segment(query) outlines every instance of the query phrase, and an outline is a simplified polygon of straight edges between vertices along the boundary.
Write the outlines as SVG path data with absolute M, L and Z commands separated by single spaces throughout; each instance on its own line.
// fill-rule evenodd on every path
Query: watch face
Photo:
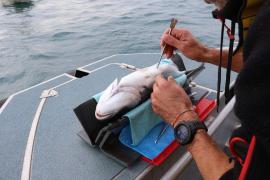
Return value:
M 191 134 L 189 129 L 186 125 L 182 124 L 177 128 L 176 135 L 177 139 L 179 140 L 181 144 L 183 143 L 187 143 L 185 142 L 189 141 L 190 137 Z

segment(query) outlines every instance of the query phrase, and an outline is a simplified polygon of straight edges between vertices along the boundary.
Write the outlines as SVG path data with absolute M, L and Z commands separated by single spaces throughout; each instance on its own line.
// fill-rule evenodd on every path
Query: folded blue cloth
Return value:
M 158 124 L 153 128 L 152 128 L 145 138 L 136 146 L 132 145 L 132 141 L 131 130 L 130 125 L 128 125 L 122 129 L 122 130 L 119 136 L 119 139 L 121 143 L 127 146 L 146 157 L 151 160 L 152 160 L 156 157 L 167 147 L 172 143 L 174 139 L 174 135 L 173 128 L 169 125 L 167 126 L 169 126 L 164 133 L 160 138 L 158 142 L 156 144 L 155 142 L 158 137 L 166 124 L 162 122 Z

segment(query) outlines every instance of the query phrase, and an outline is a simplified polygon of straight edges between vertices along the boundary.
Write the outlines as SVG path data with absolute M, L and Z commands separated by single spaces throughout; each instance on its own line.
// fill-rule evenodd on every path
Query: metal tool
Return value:
M 169 34 L 170 36 L 173 29 L 174 29 L 178 21 L 177 19 L 173 18 L 172 18 L 170 26 Z M 164 52 L 167 46 L 167 44 L 165 44 L 162 50 L 161 55 L 159 61 L 157 65 L 157 68 L 159 68 L 160 63 L 162 59 Z
M 155 143 L 156 145 L 162 136 L 166 131 L 169 126 L 168 124 L 165 124 L 162 130 L 155 141 Z

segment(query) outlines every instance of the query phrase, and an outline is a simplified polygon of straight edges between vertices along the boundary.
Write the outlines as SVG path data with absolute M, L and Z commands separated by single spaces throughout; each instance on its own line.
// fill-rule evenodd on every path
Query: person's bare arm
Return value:
M 212 139 L 205 131 L 206 130 L 198 130 L 192 142 L 186 146 L 186 149 L 191 153 L 202 176 L 205 180 L 215 180 L 220 179 L 220 178 L 223 174 L 235 166 L 233 161 L 229 162 L 229 157 L 220 149 Z M 183 115 L 179 121 L 190 119 L 191 120 L 196 119 L 198 118 L 195 113 L 190 113 L 190 112 Z
M 198 132 L 195 136 L 193 141 L 188 145 L 186 146 L 187 150 L 191 153 L 198 167 L 200 172 L 204 179 L 219 179 L 223 174 L 234 166 L 234 163 L 229 163 L 229 158 L 215 143 L 207 133 L 203 130 L 198 130 Z M 153 88 L 153 92 L 151 96 L 152 105 L 153 111 L 159 115 L 164 120 L 168 123 L 174 124 L 175 118 L 179 113 L 192 109 L 192 104 L 189 98 L 183 89 L 183 88 L 176 84 L 174 79 L 171 77 L 167 80 L 160 76 L 157 78 Z M 185 120 L 190 120 L 199 119 L 196 113 L 192 111 L 183 114 L 178 120 L 178 122 Z
M 200 60 L 204 62 L 211 63 L 209 64 L 219 65 L 220 54 L 220 50 L 219 49 L 211 48 L 207 48 L 206 46 L 206 52 L 202 57 Z M 238 52 L 233 56 L 232 63 L 232 70 L 239 73 L 243 66 L 243 63 L 242 52 Z M 222 62 L 221 66 L 225 68 L 227 67 L 228 54 L 228 50 L 223 50 L 222 55 Z
M 233 161 L 229 163 L 229 158 L 216 144 L 209 136 L 206 132 L 202 130 L 198 130 L 197 134 L 196 134 L 192 143 L 188 145 L 187 144 L 187 149 L 192 155 L 203 178 L 207 180 L 220 179 L 220 178 L 223 174 L 229 170 L 234 167 L 234 165 Z
M 171 35 L 168 34 L 168 30 L 164 32 L 161 38 L 160 44 L 163 48 L 165 44 L 169 44 L 168 45 L 165 50 L 165 53 L 167 57 L 171 57 L 174 49 L 178 49 L 181 52 L 187 57 L 193 60 L 201 62 L 205 62 L 217 65 L 219 64 L 219 49 L 211 48 L 209 48 L 200 42 L 188 31 L 184 29 L 173 29 Z M 240 52 L 235 55 L 234 55 L 232 63 L 232 70 L 238 72 L 240 71 L 243 65 L 242 54 L 241 52 Z M 223 50 L 222 67 L 227 67 L 227 64 L 228 50 Z

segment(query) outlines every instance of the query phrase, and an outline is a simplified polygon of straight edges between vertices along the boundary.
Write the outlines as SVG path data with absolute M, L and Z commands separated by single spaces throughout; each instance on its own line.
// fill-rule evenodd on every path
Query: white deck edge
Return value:
M 90 74 L 91 71 L 81 68 L 77 68 L 78 71 L 80 71 Z
M 121 63 L 108 63 L 110 64 L 106 64 L 97 68 L 90 71 L 89 70 L 89 74 L 97 71 L 106 67 L 113 65 L 121 66 Z
M 59 87 L 69 83 L 75 80 L 76 79 L 72 79 L 70 80 L 69 80 L 65 82 L 55 86 L 49 89 L 50 90 L 55 89 Z
M 192 155 L 188 152 L 187 152 L 173 165 L 175 166 L 172 166 L 166 174 L 160 178 L 161 180 L 176 179 L 178 174 L 182 172 L 188 165 L 191 161 L 192 159 Z M 177 170 L 177 173 L 173 173 L 171 172 L 176 172 Z M 183 170 L 181 171 L 178 170 Z
M 68 77 L 66 74 L 62 74 L 58 76 L 56 76 L 50 79 L 37 84 L 23 90 L 17 92 L 13 94 L 14 96 L 22 93 L 29 90 L 39 86 L 41 85 L 49 82 L 63 76 L 67 76 Z
M 89 70 L 84 69 L 80 68 L 78 68 L 78 70 L 83 71 L 89 74 L 90 74 L 104 68 L 112 65 L 116 65 L 121 67 L 123 64 L 124 63 L 108 63 L 110 64 L 106 64 L 104 65 L 99 67 L 89 71 Z M 133 71 L 134 70 L 128 69 L 129 70 Z
M 12 95 L 15 96 L 22 93 L 31 89 L 39 86 L 46 83 L 58 78 L 62 76 L 64 76 L 64 74 L 61 74 L 61 75 L 54 77 L 50 79 L 37 84 L 30 87 L 17 92 Z
M 8 98 L 1 107 L 0 110 L 0 116 L 1 114 L 9 103 L 13 98 L 15 96 L 13 95 L 9 96 Z
M 138 54 L 136 55 L 143 54 L 147 54 L 145 55 L 150 54 L 160 54 L 158 53 L 128 53 L 126 54 L 115 54 L 111 56 L 107 57 L 104 58 L 94 62 L 88 64 L 80 67 L 79 68 L 83 69 L 84 68 L 95 64 L 100 62 L 105 61 L 112 57 L 120 55 L 131 55 Z
M 78 79 L 76 77 L 71 75 L 67 73 L 64 73 L 64 75 L 72 79 Z

